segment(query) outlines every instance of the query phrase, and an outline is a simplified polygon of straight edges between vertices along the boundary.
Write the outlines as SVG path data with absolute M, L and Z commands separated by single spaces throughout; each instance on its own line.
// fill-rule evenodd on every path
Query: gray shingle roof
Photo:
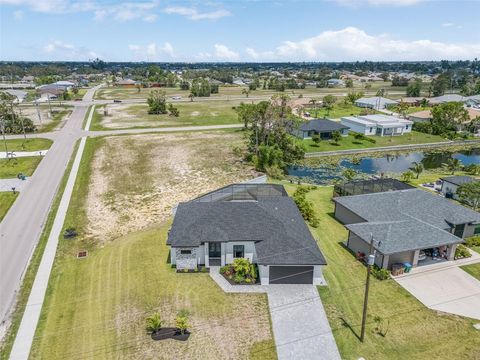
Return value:
M 384 248 L 379 248 L 380 251 L 386 254 L 397 252 L 431 247 L 461 242 L 462 240 L 450 233 L 452 225 L 471 223 L 480 223 L 480 213 L 456 204 L 444 198 L 419 189 L 403 190 L 335 198 L 334 201 L 360 216 L 368 222 L 348 225 L 346 227 L 369 243 L 371 233 L 378 240 L 382 240 Z
M 446 181 L 455 185 L 460 185 L 472 182 L 477 181 L 476 179 L 470 176 L 448 176 L 450 177 L 445 177 L 441 178 L 441 180 Z
M 293 200 L 288 197 L 274 197 L 257 201 L 241 201 L 189 202 L 179 204 L 166 244 L 177 247 L 198 246 L 206 242 L 251 241 L 256 241 L 257 262 L 261 264 L 292 265 L 302 264 L 319 265 L 327 264 Z
M 337 131 L 345 129 L 349 129 L 349 127 L 341 124 L 341 123 L 326 119 L 314 119 L 309 121 L 302 123 L 299 128 L 302 131 L 315 131 L 320 133 L 323 132 L 330 132 Z

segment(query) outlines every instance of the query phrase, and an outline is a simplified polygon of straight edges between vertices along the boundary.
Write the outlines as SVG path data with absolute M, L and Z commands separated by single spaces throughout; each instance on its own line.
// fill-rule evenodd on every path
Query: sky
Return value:
M 334 61 L 386 61 L 451 60 L 480 58 L 480 0 L 276 0 L 184 1 L 150 0 L 110 1 L 98 0 L 0 0 L 0 60 L 21 61 L 83 61 L 98 58 L 109 61 L 201 62 L 206 61 L 233 62 Z

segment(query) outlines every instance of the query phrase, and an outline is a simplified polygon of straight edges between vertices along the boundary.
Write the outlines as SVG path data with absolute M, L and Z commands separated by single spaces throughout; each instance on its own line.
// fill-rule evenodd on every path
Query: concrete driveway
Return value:
M 337 360 L 341 359 L 332 332 L 316 287 L 311 285 L 269 285 L 267 291 L 274 336 L 279 360 L 292 360 L 296 359 L 307 360 Z
M 442 266 L 421 268 L 409 274 L 395 278 L 396 281 L 426 306 L 431 309 L 463 316 L 476 319 L 480 319 L 480 281 L 457 266 L 465 263 L 453 265 L 449 262 Z

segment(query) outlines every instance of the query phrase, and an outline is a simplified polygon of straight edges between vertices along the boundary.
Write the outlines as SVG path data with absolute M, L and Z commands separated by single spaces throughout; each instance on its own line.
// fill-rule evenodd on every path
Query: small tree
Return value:
M 176 319 L 176 326 L 180 331 L 181 335 L 185 334 L 185 333 L 190 326 L 190 325 L 188 322 L 188 315 L 189 315 L 187 311 L 181 311 L 177 314 Z
M 189 97 L 191 102 L 193 102 L 195 95 L 192 93 L 190 93 L 188 97 Z
M 342 176 L 348 181 L 350 181 L 354 179 L 357 175 L 358 173 L 354 169 L 348 168 L 349 169 L 345 169 L 342 173 Z
M 167 112 L 166 98 L 165 95 L 166 95 L 165 91 L 161 90 L 153 90 L 155 91 L 151 91 L 147 101 L 149 108 L 148 113 L 151 114 L 166 114 Z
M 329 115 L 331 110 L 332 110 L 334 105 L 336 101 L 336 98 L 332 95 L 325 95 L 327 96 L 323 97 L 323 104 L 324 106 L 327 110 L 327 115 Z
M 147 324 L 146 328 L 148 332 L 153 333 L 154 333 L 158 332 L 161 328 L 163 324 L 160 313 L 159 312 L 155 312 L 146 319 Z
M 349 88 L 353 88 L 353 80 L 351 79 L 347 79 L 345 83 L 346 87 Z
M 242 95 L 243 93 L 247 98 L 249 97 L 250 89 L 245 89 L 245 87 L 242 91 Z
M 331 137 L 335 144 L 338 145 L 338 144 L 341 139 L 341 135 L 339 131 L 334 131 L 333 133 L 332 131 Z
M 415 175 L 414 174 L 411 170 L 408 170 L 401 175 L 402 181 L 407 182 L 411 182 Z
M 411 167 L 408 169 L 410 170 L 414 173 L 415 173 L 417 179 L 418 179 L 420 174 L 423 172 L 424 168 L 422 164 L 417 162 L 413 162 Z
M 173 104 L 171 103 L 169 103 L 168 108 L 168 110 L 170 114 L 170 116 L 177 117 L 179 116 L 179 111 L 177 107 L 173 106 Z
M 476 211 L 480 206 L 480 181 L 477 181 L 469 183 L 463 184 L 458 187 L 456 193 L 461 201 L 467 204 L 472 207 Z
M 455 158 L 451 158 L 447 160 L 447 162 L 442 164 L 442 165 L 446 170 L 451 172 L 451 175 L 454 175 L 456 171 L 460 170 L 462 164 L 461 160 Z
M 312 141 L 316 144 L 314 145 L 319 146 L 319 144 L 321 140 L 320 135 L 316 133 L 312 135 Z

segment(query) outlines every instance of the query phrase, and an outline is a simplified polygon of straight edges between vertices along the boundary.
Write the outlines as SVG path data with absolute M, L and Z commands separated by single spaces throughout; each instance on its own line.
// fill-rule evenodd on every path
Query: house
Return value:
M 467 100 L 468 99 L 458 94 L 447 94 L 441 96 L 430 98 L 429 101 L 432 104 L 439 104 L 451 102 L 463 102 Z
M 378 109 L 383 109 L 391 105 L 395 105 L 399 102 L 397 101 L 386 98 L 377 96 L 378 97 L 364 97 L 359 99 L 355 101 L 355 105 L 359 107 L 365 108 Z
M 409 263 L 414 267 L 428 264 L 434 261 L 453 260 L 457 244 L 462 243 L 464 238 L 480 233 L 480 213 L 476 212 L 437 195 L 418 189 L 401 190 L 373 193 L 333 198 L 335 205 L 335 217 L 346 226 L 349 233 L 346 246 L 360 257 L 361 254 L 369 254 L 370 241 L 374 239 L 373 246 L 376 251 L 375 264 L 382 268 L 390 269 L 395 263 Z M 431 258 L 425 255 L 430 254 Z
M 331 79 L 327 80 L 327 86 L 330 87 L 340 87 L 345 85 L 344 81 L 340 79 Z
M 479 181 L 473 177 L 469 176 L 450 176 L 441 178 L 442 182 L 441 192 L 444 196 L 448 198 L 452 198 L 458 201 L 458 197 L 456 194 L 458 187 L 464 184 Z
M 73 82 L 69 81 L 58 81 L 51 84 L 51 85 L 63 90 L 67 91 L 77 85 Z
M 389 115 L 377 114 L 372 115 L 350 116 L 341 118 L 341 124 L 350 128 L 349 130 L 366 135 L 393 136 L 411 132 L 413 122 L 399 117 Z
M 412 113 L 408 115 L 408 119 L 414 122 L 427 122 L 431 120 L 432 119 L 432 115 L 431 110 L 427 109 L 428 110 L 423 110 L 418 112 Z M 471 121 L 477 119 L 475 118 L 480 117 L 480 109 L 469 107 L 465 108 L 468 114 L 469 120 L 465 123 L 470 123 Z
M 468 108 L 469 107 L 480 109 L 480 95 L 474 95 L 466 98 L 465 104 Z
M 407 104 L 411 106 L 419 106 L 421 101 L 426 98 L 420 97 L 405 97 L 401 99 L 400 102 Z
M 16 98 L 13 100 L 15 103 L 19 103 L 23 102 L 25 98 L 28 94 L 26 91 L 19 90 L 13 89 L 7 89 L 0 91 L 6 93 Z
M 137 82 L 131 79 L 121 79 L 123 80 L 119 80 L 117 83 L 118 86 L 126 88 L 134 88 L 137 83 Z
M 341 124 L 341 123 L 326 119 L 313 119 L 302 123 L 298 128 L 292 131 L 292 134 L 297 137 L 303 139 L 311 139 L 314 134 L 319 134 L 321 139 L 331 139 L 333 132 L 338 131 L 343 136 L 348 136 L 349 127 Z
M 193 269 L 200 265 L 207 267 L 222 266 L 232 263 L 235 258 L 246 258 L 258 265 L 261 285 L 288 283 L 324 284 L 322 266 L 326 265 L 325 259 L 302 217 L 296 205 L 281 185 L 267 184 L 232 184 L 188 202 L 180 203 L 176 210 L 173 223 L 166 242 L 171 248 L 170 253 L 171 263 L 178 269 Z

